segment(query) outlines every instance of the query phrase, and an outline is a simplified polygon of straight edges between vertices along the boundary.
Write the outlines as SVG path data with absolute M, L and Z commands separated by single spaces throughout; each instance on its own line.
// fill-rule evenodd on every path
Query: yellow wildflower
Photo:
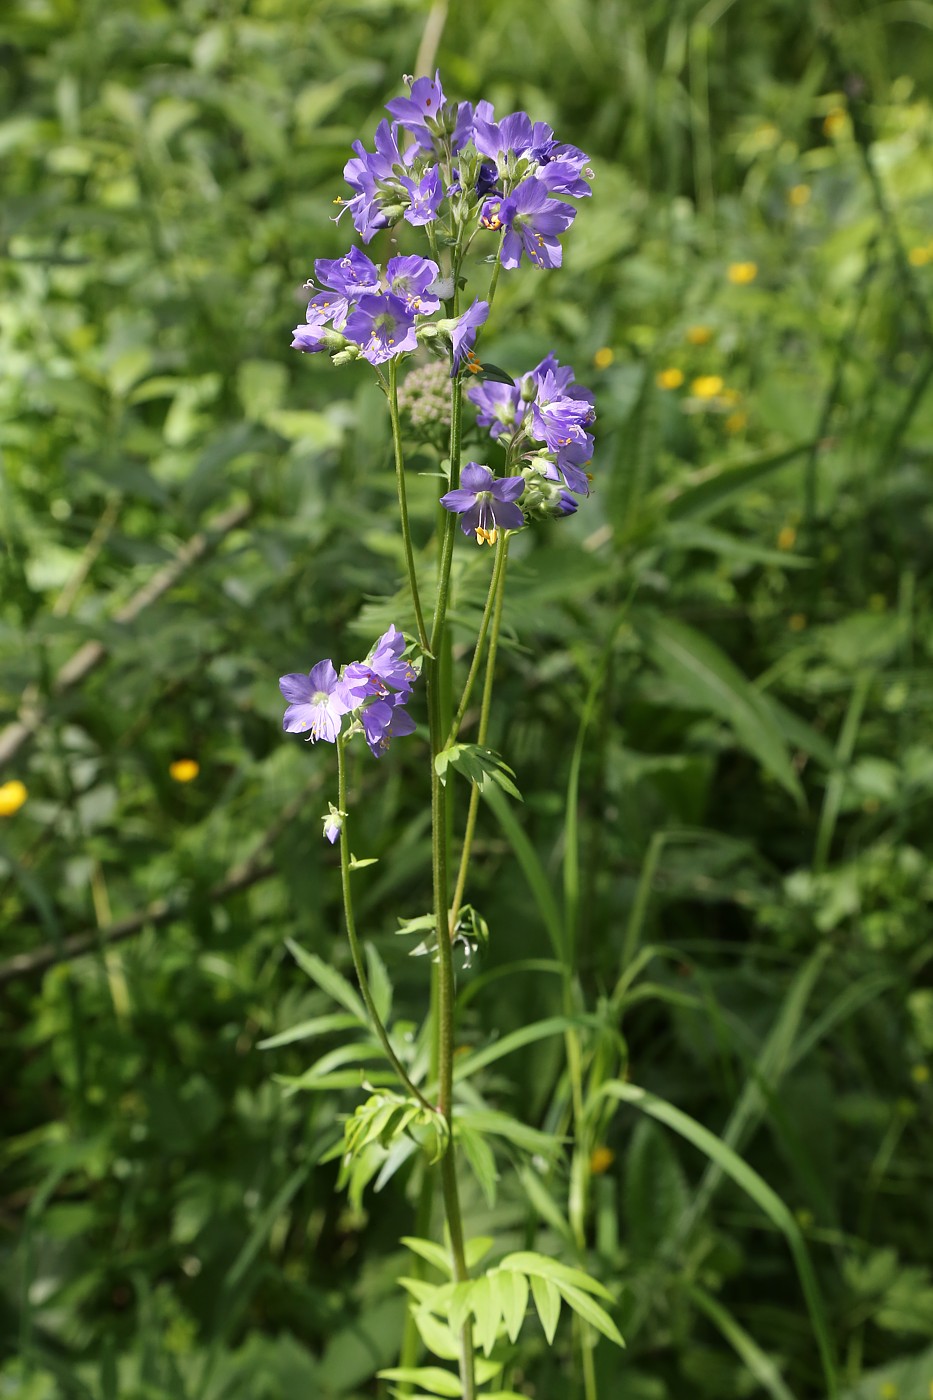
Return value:
M 19 780 L 14 779 L 0 785 L 0 817 L 13 816 L 23 805 L 28 798 L 28 791 L 24 783 Z
M 758 265 L 752 261 L 745 261 L 731 264 L 728 269 L 727 274 L 730 283 L 737 286 L 748 285 L 756 279 L 758 272 Z
M 684 374 L 679 368 L 673 367 L 669 367 L 659 372 L 656 377 L 657 386 L 663 389 L 670 390 L 678 388 L 684 383 Z
M 807 627 L 807 616 L 801 613 L 794 613 L 788 619 L 788 628 L 794 632 L 801 632 Z
M 718 375 L 705 375 L 693 380 L 690 387 L 693 394 L 697 397 L 703 399 L 712 399 L 720 395 L 724 387 L 724 380 Z
M 711 328 L 703 324 L 698 324 L 689 326 L 685 333 L 686 340 L 692 345 L 697 346 L 703 346 L 707 344 L 712 340 L 713 332 Z
M 605 369 L 613 364 L 615 357 L 614 352 L 609 346 L 605 346 L 598 349 L 593 356 L 593 364 L 598 369 Z
M 785 525 L 780 531 L 777 538 L 777 546 L 779 550 L 786 551 L 792 550 L 796 542 L 797 534 L 796 529 L 790 525 Z
M 933 255 L 928 247 L 924 246 L 915 246 L 908 251 L 908 260 L 911 265 L 915 267 L 920 267 L 924 266 L 933 259 Z
M 612 1150 L 605 1146 L 598 1146 L 592 1153 L 590 1159 L 590 1172 L 594 1175 L 605 1174 L 614 1162 L 615 1156 Z
M 747 425 L 747 415 L 741 411 L 735 411 L 726 417 L 724 425 L 727 432 L 731 434 L 737 434 L 743 431 Z
M 199 763 L 195 760 L 190 758 L 184 758 L 172 762 L 169 766 L 169 773 L 173 780 L 179 783 L 187 783 L 196 779 L 200 771 Z
M 811 198 L 812 191 L 810 186 L 804 183 L 800 183 L 793 186 L 788 193 L 788 201 L 792 207 L 801 208 L 808 204 Z
M 835 106 L 827 114 L 823 123 L 823 132 L 829 138 L 833 138 L 842 134 L 848 125 L 848 114 L 843 107 Z

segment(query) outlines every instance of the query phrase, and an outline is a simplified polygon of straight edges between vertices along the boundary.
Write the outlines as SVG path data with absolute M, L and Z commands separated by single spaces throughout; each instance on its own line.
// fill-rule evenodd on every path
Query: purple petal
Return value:
M 505 529 L 521 529 L 525 523 L 523 512 L 519 506 L 511 503 L 502 503 L 496 500 L 492 505 L 492 514 L 495 524 L 499 527 Z
M 460 513 L 471 508 L 476 501 L 476 492 L 464 489 L 454 489 L 440 498 L 440 503 L 448 510 L 454 513 Z
M 462 469 L 460 477 L 460 487 L 475 493 L 490 489 L 493 481 L 493 476 L 488 466 L 470 462 Z
M 302 673 L 290 673 L 279 678 L 279 688 L 284 698 L 289 702 L 298 704 L 308 702 L 314 692 L 309 676 Z
M 523 493 L 526 483 L 522 476 L 505 478 L 495 481 L 491 489 L 496 500 L 502 503 L 506 503 L 514 501 Z

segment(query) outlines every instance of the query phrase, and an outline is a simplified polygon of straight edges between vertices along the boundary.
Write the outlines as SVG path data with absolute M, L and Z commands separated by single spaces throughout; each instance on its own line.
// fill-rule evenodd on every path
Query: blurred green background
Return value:
M 554 980 L 511 964 L 548 955 L 540 880 L 561 889 L 569 840 L 565 799 L 581 718 L 579 981 L 591 1009 L 631 973 L 622 1025 L 633 1078 L 684 1109 L 746 1156 L 793 1210 L 811 1251 L 845 1400 L 928 1400 L 933 1391 L 933 981 L 931 977 L 933 374 L 933 4 L 593 0 L 442 7 L 374 0 L 7 0 L 0 18 L 0 721 L 0 900 L 4 1138 L 0 1154 L 0 1396 L 212 1400 L 377 1396 L 376 1368 L 395 1362 L 402 1317 L 400 1236 L 413 1228 L 405 1173 L 350 1207 L 326 1157 L 358 1092 L 286 1096 L 273 1075 L 294 1074 L 341 1039 L 256 1046 L 332 1008 L 285 951 L 288 936 L 347 971 L 334 853 L 320 838 L 319 814 L 336 794 L 331 753 L 282 740 L 278 675 L 365 651 L 402 576 L 387 428 L 372 377 L 288 350 L 314 259 L 345 252 L 353 230 L 332 220 L 351 140 L 370 142 L 384 103 L 434 45 L 447 96 L 525 109 L 592 156 L 594 193 L 566 238 L 563 270 L 503 276 L 485 350 L 516 375 L 553 349 L 597 395 L 596 491 L 576 516 L 517 541 L 492 742 L 517 772 L 538 893 L 493 813 L 483 810 L 470 897 L 490 923 L 491 949 L 461 1014 L 464 1045 L 480 1044 L 560 1008 Z M 616 1292 L 627 1351 L 597 1348 L 602 1393 L 631 1400 L 826 1395 L 813 1332 L 786 1244 L 761 1213 L 678 1138 L 619 1109 L 596 1158 L 588 1266 Z M 356 852 L 380 861 L 358 878 L 361 924 L 391 970 L 398 1016 L 421 1020 L 426 970 L 392 934 L 429 899 L 428 819 L 423 746 L 415 739 L 353 769 Z M 543 1176 L 537 1203 L 504 1158 L 496 1203 L 467 1186 L 470 1231 L 558 1253 L 566 1247 L 546 1203 L 566 1199 L 566 1165 Z M 509 1057 L 482 1084 L 490 1102 L 557 1133 L 564 1061 L 557 1041 Z M 531 1325 L 512 1383 L 543 1400 L 575 1394 L 569 1327 L 551 1355 Z M 462 549 L 455 606 L 467 641 L 489 560 Z M 437 481 L 412 475 L 412 510 L 423 534 L 433 521 Z M 431 446 L 412 452 L 412 473 L 436 468 Z

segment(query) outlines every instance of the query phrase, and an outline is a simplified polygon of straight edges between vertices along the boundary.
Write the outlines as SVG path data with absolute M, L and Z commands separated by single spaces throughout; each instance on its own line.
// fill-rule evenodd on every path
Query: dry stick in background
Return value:
M 115 613 L 114 621 L 121 624 L 132 623 L 144 609 L 167 592 L 187 569 L 248 518 L 253 508 L 252 503 L 241 503 L 222 512 L 183 545 L 173 559 L 165 565 Z M 0 767 L 11 759 L 39 727 L 45 715 L 44 707 L 36 701 L 34 688 L 30 687 L 24 695 L 18 719 L 0 733 Z M 62 694 L 83 681 L 89 673 L 97 667 L 107 654 L 107 647 L 98 639 L 83 644 L 58 671 L 52 683 L 52 694 Z

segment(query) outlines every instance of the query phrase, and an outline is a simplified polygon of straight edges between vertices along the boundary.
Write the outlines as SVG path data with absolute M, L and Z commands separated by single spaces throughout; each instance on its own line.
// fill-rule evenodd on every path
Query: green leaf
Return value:
M 572 1228 L 533 1166 L 525 1165 L 519 1172 L 520 1179 L 528 1200 L 544 1222 L 561 1235 L 570 1247 L 576 1247 Z
M 454 1062 L 454 1081 L 467 1079 L 479 1070 L 525 1046 L 572 1029 L 599 1025 L 598 1017 L 588 1015 L 577 1017 L 557 1016 L 520 1028 L 490 1045 L 462 1056 Z
M 513 376 L 501 367 L 491 363 L 484 361 L 481 370 L 468 376 L 468 381 L 472 382 L 474 378 L 481 381 L 488 380 L 513 386 L 515 381 Z
M 505 1257 L 499 1264 L 499 1269 L 516 1271 L 533 1277 L 537 1275 L 550 1280 L 560 1287 L 568 1286 L 580 1290 L 593 1293 L 609 1301 L 613 1301 L 612 1294 L 599 1282 L 581 1270 L 567 1266 L 549 1256 L 527 1251 L 520 1251 Z
M 552 1157 L 560 1151 L 562 1141 L 550 1133 L 532 1128 L 509 1115 L 495 1110 L 465 1106 L 459 1111 L 455 1124 L 455 1134 L 465 1126 L 475 1134 L 488 1134 L 504 1138 L 518 1148 L 530 1154 L 539 1154 L 545 1157 Z
M 460 1397 L 463 1393 L 459 1378 L 451 1372 L 438 1367 L 398 1367 L 377 1371 L 377 1377 L 384 1380 L 407 1382 L 422 1386 L 438 1397 Z
M 435 1242 L 416 1237 L 405 1236 L 401 1238 L 401 1243 L 413 1252 L 431 1264 L 448 1278 L 452 1278 L 452 1261 L 448 1251 Z
M 618 1346 L 625 1347 L 625 1342 L 609 1315 L 588 1293 L 564 1283 L 557 1285 L 562 1296 L 574 1312 Z
M 472 744 L 455 743 L 434 756 L 435 769 L 442 782 L 446 783 L 447 768 L 452 765 L 457 768 L 467 780 L 476 785 L 482 794 L 486 791 L 490 782 L 495 784 L 511 796 L 521 801 L 521 795 L 516 785 L 514 772 L 494 750 Z
M 497 1339 L 501 1316 L 499 1299 L 490 1275 L 483 1275 L 471 1284 L 471 1308 L 476 1320 L 475 1342 L 489 1356 Z
M 612 1080 L 602 1086 L 594 1098 L 610 1097 L 631 1105 L 670 1127 L 701 1151 L 747 1193 L 785 1237 L 795 1262 L 821 1357 L 829 1400 L 836 1400 L 838 1384 L 825 1308 L 819 1288 L 799 1226 L 784 1202 L 762 1178 L 716 1136 L 681 1110 L 635 1085 Z
M 534 1274 L 530 1280 L 533 1299 L 549 1345 L 553 1344 L 561 1307 L 561 1296 L 554 1284 L 547 1278 Z
M 285 939 L 286 945 L 304 972 L 323 990 L 348 1011 L 355 1016 L 360 1023 L 369 1028 L 368 1017 L 362 1001 L 357 993 L 344 977 L 315 954 L 307 952 L 291 939 Z
M 492 1248 L 495 1243 L 494 1237 L 488 1236 L 478 1236 L 467 1241 L 464 1248 L 465 1261 L 468 1269 L 473 1270 Z
M 380 1020 L 385 1026 L 390 1019 L 393 995 L 393 986 L 384 963 L 376 948 L 369 942 L 364 949 L 368 966 L 368 977 L 371 993 Z
M 307 1081 L 302 1077 L 294 1077 L 279 1075 L 273 1075 L 274 1081 L 284 1086 L 288 1095 L 302 1090 L 314 1092 L 323 1092 L 363 1087 L 364 1077 L 362 1069 L 335 1071 Z M 384 1071 L 368 1069 L 364 1072 L 368 1087 L 383 1086 L 388 1087 L 397 1085 L 398 1078 L 394 1071 Z
M 375 857 L 367 858 L 358 858 L 351 853 L 349 864 L 349 869 L 351 872 L 363 869 L 374 864 L 378 863 L 379 858 Z
M 799 803 L 803 803 L 802 787 L 790 760 L 782 732 L 768 704 L 723 652 L 706 636 L 676 619 L 642 613 L 637 622 L 648 655 L 661 670 L 682 687 L 691 699 L 691 708 L 709 711 L 728 721 L 739 740 Z
M 510 1341 L 514 1343 L 517 1339 L 525 1320 L 529 1296 L 529 1281 L 523 1273 L 499 1270 L 497 1274 L 500 1305 Z
M 448 1324 L 440 1320 L 423 1308 L 412 1309 L 414 1320 L 426 1348 L 436 1357 L 447 1360 L 457 1361 L 460 1355 L 459 1339 Z
M 323 1056 L 299 1076 L 276 1076 L 278 1081 L 295 1089 L 302 1089 L 321 1084 L 326 1079 L 330 1079 L 332 1071 L 340 1069 L 344 1064 L 384 1059 L 384 1052 L 381 1046 L 360 1042 L 353 1042 L 347 1045 L 337 1047 Z M 354 1082 L 361 1083 L 358 1072 Z
M 357 1025 L 356 1017 L 341 1013 L 330 1013 L 298 1024 L 293 1027 L 258 1042 L 257 1048 L 263 1050 L 275 1048 L 339 1030 L 355 1029 Z
M 481 1134 L 473 1129 L 462 1121 L 462 1116 L 458 1116 L 455 1125 L 455 1136 L 463 1152 L 490 1207 L 496 1205 L 498 1173 L 493 1152 Z
M 689 518 L 700 518 L 714 513 L 764 478 L 812 448 L 813 442 L 803 442 L 777 452 L 757 456 L 738 464 L 714 464 L 695 473 L 692 483 L 685 487 L 665 490 L 663 497 L 666 518 L 673 521 Z

